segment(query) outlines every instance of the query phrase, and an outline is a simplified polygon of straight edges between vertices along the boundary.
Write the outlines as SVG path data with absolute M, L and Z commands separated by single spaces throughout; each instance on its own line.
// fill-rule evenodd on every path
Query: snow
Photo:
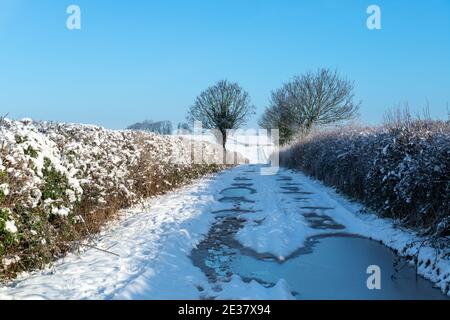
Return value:
M 9 232 L 13 234 L 17 232 L 17 227 L 15 226 L 15 222 L 11 220 L 9 220 L 5 222 L 5 229 Z
M 251 216 L 245 216 L 252 221 L 263 221 L 258 224 L 252 223 L 246 224 L 245 228 L 241 229 L 237 234 L 237 239 L 245 246 L 253 249 L 260 253 L 270 253 L 277 257 L 280 261 L 284 260 L 287 256 L 298 248 L 303 246 L 304 242 L 314 231 L 308 228 L 306 222 L 303 220 L 295 203 L 287 203 L 279 193 L 275 192 L 277 185 L 276 176 L 267 176 L 253 175 L 254 185 L 265 185 L 264 188 L 259 189 L 255 199 L 251 196 L 247 198 L 257 200 L 263 210 L 251 214 Z
M 8 184 L 1 184 L 0 187 L 0 192 L 5 196 L 9 195 L 9 188 Z
M 419 250 L 419 246 L 409 246 L 410 241 L 417 241 L 421 238 L 409 231 L 396 228 L 393 221 L 379 218 L 373 214 L 361 214 L 359 204 L 348 201 L 330 189 L 300 173 L 284 169 L 274 176 L 261 176 L 258 170 L 251 174 L 245 173 L 249 166 L 241 166 L 200 180 L 193 184 L 164 195 L 145 200 L 142 204 L 123 211 L 119 220 L 105 227 L 96 240 L 95 247 L 86 247 L 80 254 L 72 253 L 45 270 L 22 275 L 7 287 L 0 287 L 0 299 L 203 299 L 207 298 L 222 299 L 293 299 L 289 284 L 281 278 L 273 287 L 267 288 L 254 281 L 245 282 L 237 275 L 232 276 L 229 282 L 210 283 L 202 271 L 193 265 L 189 254 L 205 236 L 214 220 L 213 211 L 224 209 L 228 204 L 218 202 L 222 190 L 235 182 L 235 178 L 244 174 L 250 175 L 258 192 L 247 196 L 256 202 L 245 206 L 260 210 L 251 214 L 243 214 L 247 221 L 237 235 L 237 239 L 243 244 L 261 253 L 270 253 L 282 260 L 301 247 L 309 236 L 330 232 L 310 228 L 299 211 L 298 202 L 292 202 L 292 196 L 274 191 L 276 186 L 280 187 L 279 177 L 289 177 L 292 183 L 300 184 L 309 199 L 304 205 L 327 208 L 325 213 L 346 228 L 338 232 L 353 233 L 381 241 L 390 247 L 410 255 Z M 417 269 L 419 273 L 443 289 L 448 285 L 450 270 L 450 260 L 435 255 L 434 249 L 425 246 L 420 249 L 419 260 L 425 261 L 429 259 L 433 262 L 428 265 L 424 264 Z
M 254 130 L 243 131 L 237 130 L 236 131 L 232 130 L 227 137 L 226 149 L 231 152 L 235 152 L 242 155 L 244 159 L 247 159 L 249 164 L 263 164 L 267 163 L 271 154 L 277 150 L 278 146 L 272 140 L 268 134 L 267 130 L 261 130 L 257 132 Z M 213 144 L 217 143 L 216 136 L 207 132 L 202 135 L 178 135 L 176 136 L 191 140 L 207 142 Z
M 223 300 L 237 300 L 235 299 L 244 300 L 295 300 L 295 297 L 292 295 L 288 285 L 284 279 L 279 280 L 275 286 L 270 288 L 265 288 L 260 284 L 254 280 L 248 283 L 243 282 L 240 276 L 234 275 L 229 283 L 223 284 L 223 289 L 216 297 L 216 299 Z

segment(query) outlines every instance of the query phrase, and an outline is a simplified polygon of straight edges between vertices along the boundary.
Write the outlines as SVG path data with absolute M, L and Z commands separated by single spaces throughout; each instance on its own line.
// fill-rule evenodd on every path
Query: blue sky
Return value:
M 450 0 L 409 1 L 397 0 L 382 1 L 296 0 L 178 0 L 127 0 L 0 0 L 0 114 L 8 112 L 11 118 L 31 117 L 37 119 L 100 124 L 112 128 L 121 128 L 144 119 L 183 121 L 188 108 L 203 89 L 223 78 L 237 82 L 249 91 L 258 113 L 248 124 L 253 126 L 266 105 L 271 91 L 297 74 L 320 67 L 337 68 L 342 74 L 355 81 L 357 98 L 362 100 L 361 120 L 370 123 L 378 123 L 387 108 L 408 101 L 414 110 L 423 107 L 428 101 L 433 117 L 447 118 L 446 103 L 450 101 Z M 366 8 L 371 4 L 380 5 L 382 12 L 382 30 L 367 30 L 366 25 Z M 82 30 L 70 32 L 66 27 L 66 8 L 71 4 L 80 5 Z

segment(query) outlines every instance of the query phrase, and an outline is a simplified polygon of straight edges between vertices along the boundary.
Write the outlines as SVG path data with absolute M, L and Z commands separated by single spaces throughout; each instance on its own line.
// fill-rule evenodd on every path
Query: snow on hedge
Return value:
M 376 127 L 347 127 L 313 134 L 284 150 L 280 156 L 283 164 L 293 168 L 299 168 L 306 173 L 336 188 L 340 191 L 363 202 L 382 216 L 393 218 L 405 225 L 419 230 L 424 234 L 430 235 L 438 246 L 448 247 L 448 238 L 450 234 L 450 122 L 417 120 Z
M 84 236 L 97 228 L 118 209 L 155 194 L 161 193 L 200 175 L 219 169 L 219 153 L 210 144 L 195 142 L 197 150 L 202 150 L 204 163 L 195 165 L 191 162 L 192 142 L 182 139 L 141 132 L 109 130 L 96 126 L 42 122 L 33 122 L 30 118 L 19 121 L 4 119 L 0 123 L 0 277 L 13 269 L 24 269 L 41 266 L 68 250 L 68 241 Z

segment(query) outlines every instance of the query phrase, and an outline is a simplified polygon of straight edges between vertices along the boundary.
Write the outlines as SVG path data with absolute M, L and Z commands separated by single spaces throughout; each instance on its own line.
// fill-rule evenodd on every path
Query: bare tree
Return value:
M 349 119 L 353 117 L 359 109 L 360 102 L 354 104 L 354 83 L 340 76 L 337 71 L 332 71 L 329 69 L 320 69 L 315 73 L 309 72 L 301 76 L 294 77 L 292 81 L 285 86 L 288 93 L 291 107 L 297 116 L 296 121 L 300 124 L 304 133 L 309 133 L 314 126 L 326 125 L 340 121 Z
M 313 127 L 326 125 L 352 118 L 359 111 L 360 102 L 354 103 L 354 83 L 340 76 L 337 71 L 332 71 L 328 69 L 319 69 L 316 73 L 310 72 L 303 75 L 294 77 L 291 81 L 283 85 L 283 87 L 272 94 L 271 104 L 263 115 L 263 119 L 275 117 L 271 113 L 277 112 L 278 119 L 281 121 L 280 128 L 289 128 L 292 130 L 285 130 L 287 141 L 296 134 L 308 134 Z
M 8 115 L 8 113 L 4 114 L 6 115 L 0 116 L 0 126 L 2 126 L 5 120 Z
M 179 122 L 177 126 L 177 134 L 191 134 L 192 132 L 192 130 L 188 123 L 183 122 Z
M 245 91 L 236 83 L 231 83 L 225 80 L 221 80 L 201 93 L 196 99 L 194 105 L 189 110 L 187 118 L 189 122 L 200 121 L 205 129 L 214 129 L 219 130 L 222 135 L 222 145 L 225 150 L 228 129 L 237 129 L 244 125 L 250 115 L 254 114 L 255 107 L 251 104 L 249 94 Z
M 283 145 L 289 143 L 293 137 L 296 131 L 295 115 L 289 105 L 289 97 L 285 88 L 284 87 L 272 92 L 268 107 L 260 119 L 258 123 L 261 128 L 268 129 L 279 129 L 279 142 Z

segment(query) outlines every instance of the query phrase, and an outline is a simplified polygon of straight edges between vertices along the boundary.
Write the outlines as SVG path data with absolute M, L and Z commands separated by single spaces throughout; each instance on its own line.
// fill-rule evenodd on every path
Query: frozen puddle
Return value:
M 244 197 L 251 194 L 255 194 L 256 192 L 256 190 L 248 186 L 242 186 L 244 185 L 240 186 L 235 186 L 222 190 L 221 194 L 224 196 L 235 197 Z
M 236 234 L 249 223 L 255 226 L 261 225 L 267 217 L 259 219 L 255 218 L 255 212 L 261 212 L 259 207 L 241 208 L 243 204 L 257 204 L 258 192 L 253 186 L 252 180 L 246 174 L 235 178 L 236 183 L 220 192 L 219 202 L 232 205 L 232 208 L 213 212 L 216 219 L 206 236 L 191 253 L 190 257 L 194 265 L 201 269 L 218 292 L 238 275 L 245 283 L 256 282 L 266 288 L 273 288 L 282 280 L 296 299 L 446 299 L 446 297 L 428 281 L 416 275 L 416 270 L 410 265 L 398 258 L 391 249 L 375 241 L 349 234 L 344 226 L 325 214 L 334 207 L 315 205 L 297 205 L 298 212 L 303 218 L 306 225 L 312 230 L 316 230 L 320 234 L 307 237 L 304 245 L 281 260 L 271 253 L 261 253 L 243 245 L 236 238 Z M 293 183 L 288 176 L 276 177 L 279 193 L 295 201 L 302 200 L 309 201 L 311 198 L 299 198 L 298 194 L 311 195 L 315 193 L 302 190 L 299 184 Z M 370 275 L 366 271 L 371 264 L 381 268 L 381 290 L 368 290 L 367 280 Z M 203 298 L 216 298 L 214 294 Z
M 285 280 L 296 299 L 446 299 L 446 297 L 428 281 L 416 275 L 414 268 L 407 264 L 403 264 L 391 250 L 375 241 L 344 234 L 336 235 L 324 235 L 308 239 L 306 247 L 301 248 L 283 262 L 279 262 L 276 258 L 268 254 L 259 254 L 248 248 L 244 247 L 234 239 L 234 235 L 244 222 L 239 216 L 239 211 L 230 211 L 229 215 L 218 219 L 207 236 L 191 254 L 192 262 L 203 271 L 211 282 L 215 283 L 226 282 L 234 275 L 239 275 L 246 283 L 254 280 L 268 288 L 275 286 L 281 279 Z M 381 290 L 368 290 L 366 283 L 369 275 L 364 272 L 369 265 L 378 265 L 381 269 Z M 395 262 L 400 266 L 398 272 L 394 268 Z
M 249 255 L 236 254 L 230 264 L 230 272 L 238 274 L 245 280 L 255 280 L 268 286 L 274 285 L 281 279 L 285 280 L 297 299 L 447 299 L 440 291 L 432 287 L 431 283 L 420 277 L 416 277 L 415 269 L 408 265 L 404 265 L 399 271 L 394 270 L 396 255 L 389 249 L 374 241 L 359 237 L 343 236 L 330 236 L 313 239 L 310 249 L 306 248 L 297 255 L 282 263 L 269 260 L 261 260 Z M 369 275 L 363 272 L 368 266 L 376 264 L 381 268 L 381 290 L 368 290 L 366 282 Z

